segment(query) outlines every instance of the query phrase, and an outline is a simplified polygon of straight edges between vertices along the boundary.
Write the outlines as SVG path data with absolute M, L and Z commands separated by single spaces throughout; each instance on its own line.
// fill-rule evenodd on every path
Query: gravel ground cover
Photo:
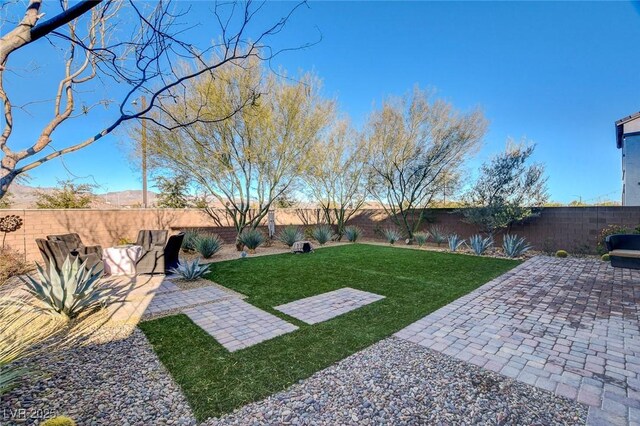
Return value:
M 37 425 L 43 416 L 67 415 L 83 426 L 104 425 L 134 426 L 167 425 L 195 425 L 196 421 L 184 397 L 156 356 L 142 333 L 136 329 L 127 339 L 119 339 L 132 333 L 128 327 L 108 329 L 107 335 L 98 336 L 102 340 L 115 339 L 109 343 L 89 345 L 71 350 L 52 354 L 45 354 L 31 360 L 29 364 L 40 369 L 38 376 L 30 379 L 0 399 L 0 425 Z
M 343 360 L 282 392 L 261 401 L 250 404 L 230 414 L 217 419 L 210 419 L 203 424 L 208 426 L 265 424 L 362 425 L 372 424 L 416 425 L 420 424 L 441 425 L 585 425 L 588 407 L 576 402 L 533 387 L 396 338 L 389 338 Z

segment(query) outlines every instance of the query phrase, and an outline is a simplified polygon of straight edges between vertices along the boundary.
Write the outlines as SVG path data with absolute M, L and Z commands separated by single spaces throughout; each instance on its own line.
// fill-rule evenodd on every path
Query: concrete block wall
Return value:
M 0 210 L 0 217 L 10 214 L 19 215 L 25 223 L 20 230 L 6 235 L 6 245 L 25 254 L 27 259 L 41 261 L 35 242 L 35 238 L 44 238 L 48 235 L 76 232 L 87 245 L 99 244 L 106 247 L 116 245 L 123 238 L 135 240 L 139 229 L 166 229 L 173 232 L 189 228 L 208 229 L 218 234 L 229 244 L 235 241 L 235 231 L 230 221 L 221 214 L 215 223 L 204 211 L 193 209 L 140 209 L 100 210 L 81 209 L 77 210 Z M 545 208 L 540 216 L 513 228 L 512 232 L 525 237 L 538 249 L 548 251 L 563 249 L 573 252 L 594 252 L 597 236 L 601 229 L 609 225 L 621 225 L 633 228 L 640 224 L 640 207 L 561 207 L 557 208 Z M 451 209 L 434 209 L 429 212 L 430 221 L 422 226 L 426 231 L 431 224 L 436 224 L 450 232 L 455 232 L 465 239 L 478 231 L 473 226 L 463 222 L 460 214 Z M 365 238 L 381 238 L 379 231 L 394 224 L 382 210 L 361 210 L 348 223 L 362 227 Z M 321 221 L 319 213 L 316 209 L 281 209 L 276 211 L 276 232 L 285 225 L 313 226 Z M 266 217 L 261 227 L 266 233 Z

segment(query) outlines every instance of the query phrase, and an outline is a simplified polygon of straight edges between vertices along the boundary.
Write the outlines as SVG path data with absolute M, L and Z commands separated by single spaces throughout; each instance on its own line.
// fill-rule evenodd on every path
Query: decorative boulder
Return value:
M 308 253 L 313 251 L 313 247 L 310 241 L 298 241 L 293 244 L 291 248 L 292 253 Z

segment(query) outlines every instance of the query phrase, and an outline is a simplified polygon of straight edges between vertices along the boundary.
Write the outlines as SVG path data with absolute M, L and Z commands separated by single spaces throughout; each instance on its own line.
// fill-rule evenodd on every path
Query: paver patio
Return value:
M 241 349 L 254 345 L 261 342 L 298 329 L 299 328 L 242 300 L 234 298 L 209 304 L 196 306 L 182 311 L 187 315 L 199 326 L 212 336 L 228 350 L 232 352 Z
M 273 308 L 308 324 L 313 324 L 325 321 L 384 298 L 384 296 L 347 287 L 341 289 L 302 299 L 275 307 Z
M 227 292 L 215 287 L 204 287 L 174 292 L 163 292 L 155 295 L 155 296 L 145 311 L 145 315 L 151 316 L 195 305 L 228 299 L 233 296 Z
M 474 364 L 589 405 L 588 423 L 594 425 L 640 424 L 640 280 L 640 271 L 612 268 L 608 263 L 585 259 L 559 259 L 541 256 L 532 259 L 465 296 L 398 332 L 396 336 Z

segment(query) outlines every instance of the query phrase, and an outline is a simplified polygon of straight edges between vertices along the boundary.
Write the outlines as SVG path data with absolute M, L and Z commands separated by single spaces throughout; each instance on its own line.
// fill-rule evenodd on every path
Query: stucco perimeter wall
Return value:
M 218 234 L 227 242 L 234 242 L 235 232 L 231 222 L 220 211 L 215 220 L 201 210 L 191 209 L 150 209 L 80 210 L 0 210 L 0 217 L 10 214 L 19 215 L 25 223 L 20 230 L 6 235 L 6 244 L 25 254 L 28 260 L 40 260 L 35 240 L 49 235 L 73 232 L 78 233 L 87 245 L 99 244 L 106 247 L 118 244 L 122 239 L 135 240 L 139 229 L 166 229 L 173 232 L 190 228 L 208 229 Z M 513 228 L 512 232 L 525 236 L 537 249 L 549 251 L 564 249 L 574 252 L 594 252 L 598 232 L 606 226 L 614 224 L 633 228 L 640 224 L 640 207 L 560 207 L 556 208 L 545 208 L 540 216 Z M 454 232 L 465 238 L 477 232 L 474 227 L 462 221 L 462 216 L 451 209 L 431 209 L 427 215 L 428 220 L 423 227 L 426 231 L 432 224 L 436 224 L 450 232 Z M 366 238 L 381 238 L 379 231 L 394 224 L 382 210 L 363 210 L 356 213 L 349 222 L 362 228 Z M 312 209 L 279 209 L 275 211 L 276 229 L 288 225 L 312 226 L 320 222 L 319 211 Z M 261 226 L 266 228 L 266 217 Z

